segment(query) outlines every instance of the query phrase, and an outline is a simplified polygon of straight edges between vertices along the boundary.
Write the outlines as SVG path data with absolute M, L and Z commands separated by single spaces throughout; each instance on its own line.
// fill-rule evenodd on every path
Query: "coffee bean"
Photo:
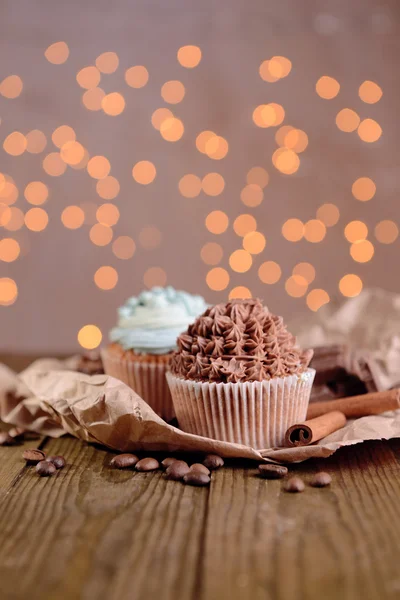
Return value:
M 215 470 L 223 466 L 224 462 L 223 458 L 217 455 L 213 454 L 208 454 L 210 455 L 206 455 L 205 460 L 204 458 L 203 463 L 208 469 L 212 470 Z
M 22 428 L 17 427 L 13 427 L 15 428 L 10 429 L 8 433 L 13 439 L 17 441 L 22 440 L 25 436 L 25 434 L 26 430 Z
M 286 492 L 295 493 L 301 492 L 305 490 L 305 485 L 303 481 L 300 477 L 296 476 L 294 476 L 289 479 L 286 483 L 285 487 L 284 488 Z
M 57 456 L 49 456 L 46 460 L 50 462 L 55 466 L 57 470 L 62 468 L 65 466 L 66 462 L 63 456 L 59 455 L 55 455 Z
M 142 459 L 136 463 L 136 470 L 139 471 L 144 472 L 157 470 L 160 466 L 158 461 L 154 458 L 149 457 L 147 458 Z
M 205 475 L 209 475 L 210 474 L 210 470 L 207 467 L 200 463 L 195 463 L 191 465 L 190 470 L 191 472 L 195 472 L 204 473 Z
M 260 464 L 258 468 L 260 476 L 266 479 L 280 479 L 286 476 L 288 472 L 288 470 L 285 466 L 273 464 Z
M 161 463 L 162 466 L 165 470 L 172 465 L 172 463 L 178 460 L 172 457 L 166 457 Z
M 116 468 L 121 469 L 132 467 L 136 465 L 139 461 L 139 459 L 136 455 L 128 453 L 124 453 L 116 456 L 111 460 L 110 465 Z
M 328 486 L 332 482 L 332 478 L 331 477 L 328 473 L 324 472 L 320 472 L 316 474 L 315 474 L 311 480 L 310 485 L 314 487 L 323 487 Z
M 41 460 L 43 461 L 38 462 L 36 466 L 36 470 L 39 475 L 42 476 L 52 476 L 56 471 L 57 470 L 54 464 L 46 460 Z
M 39 449 L 26 449 L 23 453 L 23 457 L 27 462 L 27 464 L 36 464 L 40 462 L 41 461 L 45 460 L 46 456 L 45 452 Z
M 177 481 L 182 479 L 190 470 L 188 465 L 185 461 L 175 460 L 166 470 L 166 475 L 167 479 L 169 479 Z
M 195 486 L 204 486 L 209 485 L 210 481 L 210 477 L 206 474 L 198 471 L 194 471 L 190 470 L 183 478 L 184 483 Z
M 11 446 L 16 444 L 16 440 L 7 432 L 0 432 L 0 446 Z

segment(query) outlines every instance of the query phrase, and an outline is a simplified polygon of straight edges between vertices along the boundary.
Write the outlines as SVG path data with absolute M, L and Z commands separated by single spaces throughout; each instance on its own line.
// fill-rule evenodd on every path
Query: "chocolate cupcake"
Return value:
M 283 445 L 285 432 L 292 425 L 305 419 L 315 371 L 308 368 L 313 354 L 312 350 L 302 351 L 296 346 L 296 339 L 287 330 L 282 318 L 273 314 L 257 299 L 245 300 L 236 300 L 209 308 L 178 338 L 178 350 L 172 356 L 170 370 L 167 377 L 179 425 L 184 431 L 215 439 L 247 445 L 259 449 L 264 449 Z

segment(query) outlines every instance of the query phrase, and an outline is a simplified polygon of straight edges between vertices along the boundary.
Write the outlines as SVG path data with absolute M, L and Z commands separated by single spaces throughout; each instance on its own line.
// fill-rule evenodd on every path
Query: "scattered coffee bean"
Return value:
M 210 481 L 210 477 L 204 473 L 198 471 L 194 471 L 190 470 L 183 478 L 184 483 L 187 484 L 195 486 L 204 486 L 209 485 Z
M 22 428 L 18 427 L 13 427 L 15 428 L 11 428 L 8 433 L 14 440 L 19 441 L 24 439 L 26 430 Z
M 314 487 L 324 487 L 328 486 L 332 482 L 332 478 L 331 477 L 328 473 L 324 472 L 320 472 L 316 474 L 315 474 L 311 480 L 310 485 Z
M 63 456 L 59 455 L 55 455 L 57 456 L 49 456 L 46 460 L 50 462 L 55 466 L 57 470 L 60 469 L 61 469 L 65 466 L 66 462 Z
M 110 465 L 116 468 L 121 469 L 132 467 L 136 465 L 139 461 L 139 459 L 136 455 L 128 453 L 124 453 L 116 456 L 111 460 Z
M 175 460 L 166 470 L 166 475 L 167 479 L 169 479 L 177 481 L 182 479 L 188 472 L 189 474 L 190 469 L 187 463 L 179 460 Z
M 285 487 L 284 488 L 286 492 L 295 493 L 301 492 L 305 490 L 305 485 L 303 481 L 300 477 L 296 476 L 294 476 L 289 479 L 286 483 Z
M 23 457 L 27 462 L 27 464 L 36 464 L 40 462 L 41 461 L 45 460 L 46 456 L 45 452 L 39 449 L 26 449 L 23 453 Z
M 224 462 L 223 458 L 217 455 L 213 454 L 208 454 L 210 455 L 206 455 L 205 460 L 204 458 L 203 463 L 208 469 L 212 470 L 215 470 L 223 466 Z
M 190 470 L 192 472 L 197 472 L 202 473 L 206 475 L 208 475 L 210 474 L 210 470 L 204 465 L 199 463 L 195 463 L 191 465 Z
M 286 476 L 288 472 L 288 470 L 285 466 L 273 464 L 259 464 L 258 468 L 260 476 L 266 479 L 280 479 Z
M 52 476 L 56 471 L 57 470 L 54 464 L 46 460 L 41 460 L 43 461 L 38 462 L 36 466 L 36 470 L 39 475 L 42 476 Z
M 178 460 L 172 457 L 166 457 L 161 463 L 162 466 L 165 470 L 172 465 L 172 463 Z
M 160 466 L 158 461 L 154 458 L 149 457 L 139 460 L 136 465 L 136 470 L 139 471 L 144 472 L 157 470 Z
M 7 432 L 0 432 L 0 446 L 11 446 L 16 444 L 16 440 Z

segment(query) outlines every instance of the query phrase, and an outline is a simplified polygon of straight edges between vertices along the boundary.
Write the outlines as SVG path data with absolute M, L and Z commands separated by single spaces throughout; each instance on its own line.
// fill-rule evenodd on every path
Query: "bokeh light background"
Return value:
M 399 292 L 399 179 L 398 58 L 400 54 L 399 8 L 396 2 L 308 2 L 182 1 L 53 3 L 10 0 L 3 2 L 0 44 L 0 277 L 1 349 L 11 351 L 71 351 L 79 345 L 95 348 L 113 324 L 117 306 L 144 287 L 168 284 L 202 294 L 211 302 L 237 296 L 257 295 L 288 320 L 360 293 L 364 287 L 378 286 Z

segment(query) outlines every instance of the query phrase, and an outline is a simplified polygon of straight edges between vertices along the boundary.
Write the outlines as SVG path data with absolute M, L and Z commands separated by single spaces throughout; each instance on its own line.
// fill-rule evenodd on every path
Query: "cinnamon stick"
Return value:
M 343 427 L 346 423 L 346 417 L 342 412 L 336 411 L 332 411 L 318 417 L 308 420 L 303 423 L 292 425 L 287 431 L 285 435 L 285 446 L 289 447 L 304 446 L 308 445 L 321 439 Z
M 356 418 L 366 416 L 379 414 L 400 408 L 400 388 L 386 391 L 369 393 L 357 396 L 351 396 L 339 399 L 311 403 L 308 408 L 307 417 L 309 419 L 322 415 L 335 410 L 341 411 L 347 418 Z

